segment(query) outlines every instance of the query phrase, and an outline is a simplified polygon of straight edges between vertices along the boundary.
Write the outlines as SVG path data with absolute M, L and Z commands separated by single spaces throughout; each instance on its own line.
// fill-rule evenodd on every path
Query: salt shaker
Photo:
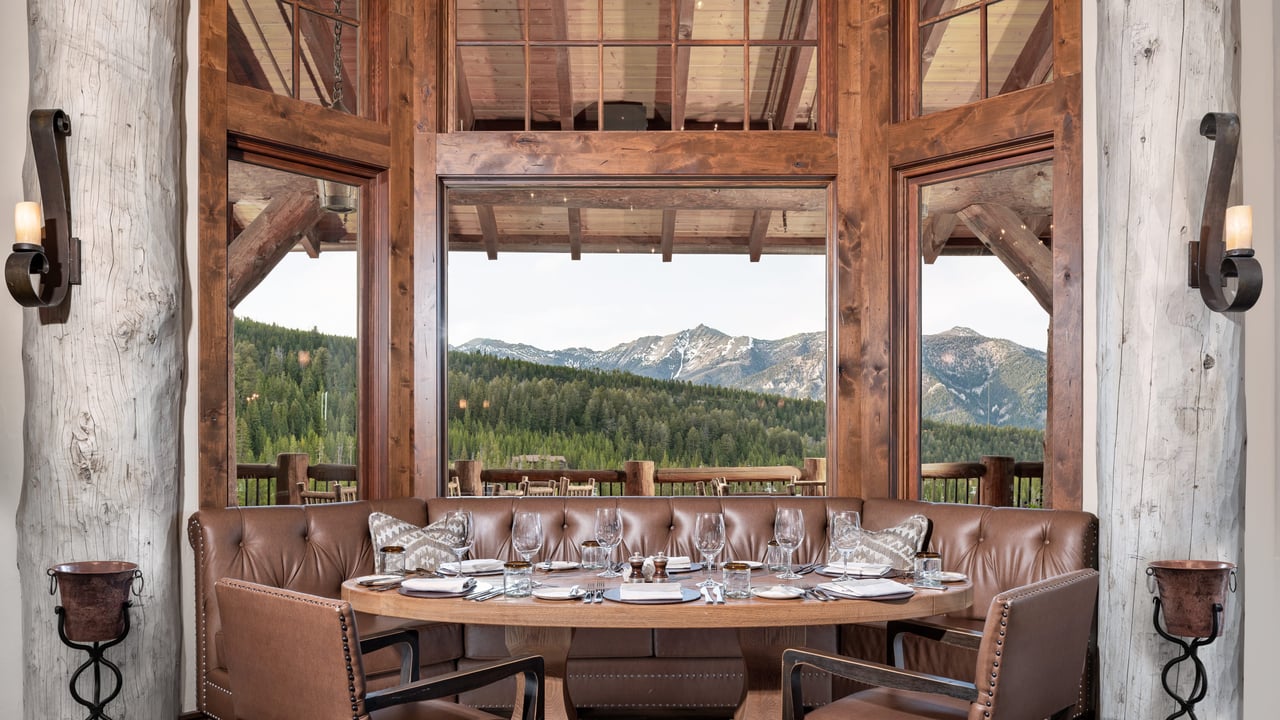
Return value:
M 631 567 L 631 573 L 626 582 L 637 583 L 643 583 L 645 580 L 643 569 L 646 559 L 645 557 L 638 555 L 633 555 L 628 561 Z

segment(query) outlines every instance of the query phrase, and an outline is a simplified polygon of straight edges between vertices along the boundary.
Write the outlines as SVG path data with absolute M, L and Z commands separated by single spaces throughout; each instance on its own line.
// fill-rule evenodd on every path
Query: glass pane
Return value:
M 229 0 L 228 7 L 228 77 L 230 82 L 284 95 L 292 95 L 292 39 L 293 5 L 282 0 Z
M 740 39 L 744 37 L 744 0 L 693 0 L 694 7 L 691 38 L 699 40 L 723 40 Z
M 816 39 L 816 26 L 818 11 L 817 1 L 805 2 L 796 2 L 792 0 L 750 0 L 749 5 L 750 37 L 754 40 L 785 40 Z
M 923 27 L 920 32 L 920 74 L 922 86 L 920 90 L 920 114 L 926 114 L 970 103 L 980 99 L 980 86 L 982 51 L 980 39 L 980 15 L 976 10 Z
M 1004 0 L 988 6 L 988 98 L 1046 82 L 1052 79 L 1053 59 L 1053 41 L 1052 4 L 1049 0 Z
M 1010 455 L 1018 461 L 1042 461 L 1048 397 L 1047 357 L 1052 267 L 1052 160 L 1039 162 L 921 185 L 918 223 L 921 251 L 921 462 L 979 462 L 982 455 Z
M 581 123 L 589 121 L 594 125 L 595 117 L 587 118 L 587 108 L 595 106 L 598 92 L 598 50 L 594 47 L 531 47 L 531 93 L 533 130 L 575 130 L 575 116 L 579 116 L 576 127 L 581 128 Z
M 751 108 L 752 128 L 780 130 L 816 129 L 816 86 L 817 82 L 816 49 L 806 47 L 752 47 L 750 69 L 752 75 L 751 94 Z
M 607 40 L 619 39 L 634 40 L 670 40 L 672 36 L 671 29 L 670 3 L 656 0 L 604 0 L 604 35 Z
M 640 118 L 644 117 L 646 126 L 648 119 L 654 117 L 658 71 L 659 47 L 605 47 L 603 51 L 604 65 L 603 85 L 605 108 L 605 130 L 616 129 L 643 129 Z M 596 128 L 595 107 L 589 106 L 583 120 L 583 128 L 592 129 Z
M 457 24 L 457 37 L 458 41 L 478 40 L 501 41 L 521 41 L 525 38 L 523 33 L 524 13 L 524 0 L 456 0 Z
M 477 130 L 524 130 L 525 95 L 524 46 L 464 46 L 458 48 L 460 81 L 459 85 L 460 103 L 468 103 L 474 115 Z M 464 90 L 467 97 L 460 97 Z
M 744 87 L 744 53 L 742 47 L 691 47 L 689 51 L 690 58 L 684 129 L 727 130 L 741 130 L 743 119 Z
M 955 10 L 970 6 L 974 6 L 977 4 L 976 0 L 919 0 L 919 11 L 918 20 L 925 21 L 943 14 L 949 13 Z
M 302 46 L 300 54 L 302 64 L 298 97 L 304 101 L 345 110 L 353 113 L 357 112 L 359 40 L 358 28 L 350 24 L 335 21 L 323 16 L 303 10 L 300 17 Z M 342 103 L 334 105 L 340 97 Z
M 579 40 L 597 40 L 599 32 L 597 0 L 532 0 L 530 7 L 530 39 L 534 41 Z M 554 11 L 559 8 L 564 8 L 559 15 Z
M 271 227 L 292 248 L 234 308 L 233 348 L 235 425 L 233 438 L 237 463 L 275 463 L 279 453 L 306 453 L 309 464 L 328 463 L 350 465 L 353 478 L 356 459 L 357 405 L 358 231 L 358 188 L 232 161 L 228 165 L 228 199 L 235 235 L 254 231 L 265 212 L 284 211 L 276 217 L 295 216 L 315 218 L 315 214 L 287 212 L 290 205 L 332 206 L 341 212 L 322 209 L 318 218 L 294 227 Z M 273 480 L 245 477 L 239 481 L 238 502 L 242 505 L 271 504 L 288 488 L 276 488 Z

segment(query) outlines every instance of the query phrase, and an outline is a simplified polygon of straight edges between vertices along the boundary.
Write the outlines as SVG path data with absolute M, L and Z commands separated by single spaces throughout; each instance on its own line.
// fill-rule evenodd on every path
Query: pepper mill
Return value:
M 639 555 L 633 555 L 628 561 L 632 569 L 627 581 L 633 583 L 641 583 L 645 582 L 643 568 L 646 558 Z
M 653 559 L 654 567 L 653 582 L 666 582 L 670 580 L 667 570 L 668 559 L 665 554 L 660 552 Z

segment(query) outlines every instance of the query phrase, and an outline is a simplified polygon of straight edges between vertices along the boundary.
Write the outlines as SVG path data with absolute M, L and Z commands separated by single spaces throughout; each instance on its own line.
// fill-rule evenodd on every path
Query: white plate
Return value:
M 459 592 L 416 592 L 406 588 L 402 585 L 398 588 L 398 592 L 402 595 L 418 598 L 436 599 L 455 598 L 464 597 L 473 593 L 480 593 L 487 592 L 495 587 L 489 583 L 476 581 L 475 584 Z
M 938 578 L 943 582 L 963 582 L 968 580 L 968 576 L 958 572 L 945 571 L 938 574 Z
M 462 567 L 466 575 L 474 576 L 501 575 L 504 571 L 504 562 L 496 559 L 476 559 L 463 561 Z M 439 568 L 440 573 L 446 575 L 457 575 L 458 563 L 455 561 L 443 563 Z
M 567 600 L 580 599 L 586 592 L 580 588 L 560 587 L 540 587 L 533 589 L 532 594 L 535 598 L 546 600 Z
M 572 561 L 546 561 L 535 564 L 537 569 L 545 571 L 563 571 L 577 569 L 580 567 L 580 563 Z
M 760 598 L 774 600 L 781 600 L 800 599 L 804 594 L 804 589 L 793 586 L 774 585 L 776 586 L 751 588 L 753 596 Z
M 748 566 L 752 570 L 759 569 L 763 567 L 763 563 L 758 561 L 748 560 L 732 560 L 731 562 L 742 563 Z
M 375 574 L 371 575 L 361 576 L 354 579 L 360 586 L 373 586 L 402 581 L 403 575 L 385 574 Z

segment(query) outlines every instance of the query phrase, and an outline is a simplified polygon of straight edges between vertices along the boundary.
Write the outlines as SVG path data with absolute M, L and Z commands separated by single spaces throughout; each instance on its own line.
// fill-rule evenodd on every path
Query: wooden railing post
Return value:
M 483 496 L 483 490 L 481 476 L 483 468 L 483 460 L 456 460 L 454 466 L 459 482 L 461 494 L 465 496 Z
M 1013 505 L 1014 458 L 1006 456 L 983 456 L 981 459 L 986 469 L 980 482 L 978 503 L 986 505 L 1008 507 Z
M 308 479 L 309 456 L 305 453 L 281 453 L 277 455 L 276 465 L 277 469 L 276 480 L 276 504 L 302 504 L 297 482 L 307 483 Z
M 811 458 L 804 458 L 803 462 L 801 482 L 812 484 L 804 485 L 804 491 L 798 493 L 804 495 L 826 495 L 831 492 L 827 485 L 827 462 L 825 457 L 813 457 Z
M 655 465 L 654 461 L 624 461 L 625 485 L 624 494 L 628 496 L 655 496 Z

